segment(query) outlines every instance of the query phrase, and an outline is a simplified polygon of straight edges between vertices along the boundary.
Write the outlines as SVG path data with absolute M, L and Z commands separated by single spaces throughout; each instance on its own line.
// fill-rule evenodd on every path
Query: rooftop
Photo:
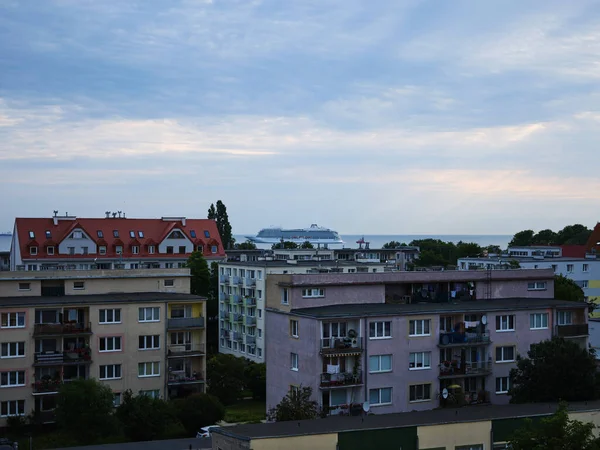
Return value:
M 331 260 L 293 260 L 289 262 L 286 260 L 279 260 L 274 258 L 269 260 L 249 261 L 230 261 L 219 263 L 223 266 L 237 266 L 268 267 L 292 267 L 296 266 L 310 268 L 317 268 L 321 267 L 330 269 L 331 268 L 342 267 L 373 266 L 390 266 L 389 264 L 378 262 L 366 262 Z
M 542 262 L 568 262 L 572 261 L 577 262 L 587 262 L 596 260 L 596 258 L 566 256 L 558 257 L 554 257 L 546 255 L 537 257 L 531 256 L 520 256 L 505 255 L 501 256 L 479 257 L 467 257 L 459 258 L 459 261 L 472 261 L 474 260 L 484 262 L 502 262 L 510 265 L 510 261 L 513 260 L 520 262 L 533 262 L 537 263 Z
M 324 419 L 256 424 L 241 425 L 223 428 L 215 428 L 211 432 L 234 437 L 243 440 L 334 433 L 347 431 L 366 430 L 447 424 L 451 423 L 470 422 L 498 419 L 519 418 L 549 415 L 555 412 L 557 408 L 556 404 L 539 403 L 531 404 L 488 405 L 456 409 L 450 408 L 417 412 L 360 416 L 336 416 Z M 578 412 L 595 411 L 600 410 L 600 401 L 573 403 L 569 405 L 569 410 Z
M 101 270 L 97 269 L 91 270 L 53 270 L 31 271 L 10 271 L 0 272 L 0 282 L 4 280 L 29 280 L 62 279 L 75 279 L 79 280 L 90 279 L 110 279 L 133 278 L 144 278 L 167 277 L 175 278 L 180 277 L 190 277 L 190 268 L 174 268 L 172 269 L 121 269 Z
M 545 308 L 586 308 L 587 304 L 583 303 L 541 298 L 505 298 L 503 299 L 469 301 L 449 303 L 424 303 L 402 304 L 381 303 L 365 304 L 345 304 L 308 308 L 293 309 L 291 314 L 320 318 L 386 316 L 428 314 L 437 314 L 463 312 L 521 310 Z
M 52 297 L 53 296 L 33 296 L 11 297 L 0 297 L 0 307 L 24 307 L 47 306 L 75 305 L 80 304 L 139 303 L 143 303 L 181 301 L 203 301 L 207 300 L 205 297 L 189 294 L 161 292 L 144 292 L 142 293 L 116 293 L 104 294 L 82 295 L 72 295 Z

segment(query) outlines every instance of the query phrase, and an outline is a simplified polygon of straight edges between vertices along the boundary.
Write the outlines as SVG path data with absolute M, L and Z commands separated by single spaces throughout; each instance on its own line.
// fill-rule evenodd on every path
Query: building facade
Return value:
M 42 422 L 52 422 L 60 385 L 78 378 L 95 378 L 110 386 L 115 396 L 115 406 L 120 403 L 123 392 L 129 389 L 134 393 L 166 398 L 184 396 L 191 392 L 203 391 L 205 376 L 205 329 L 206 299 L 189 294 L 190 278 L 188 269 L 148 269 L 144 270 L 5 272 L 0 275 L 0 425 L 4 425 L 7 416 L 35 412 Z
M 160 219 L 133 219 L 107 212 L 105 218 L 79 218 L 67 215 L 59 216 L 56 212 L 53 218 L 16 218 L 15 223 L 10 258 L 10 270 L 38 271 L 43 270 L 135 269 L 152 268 L 183 268 L 192 251 L 200 251 L 207 260 L 221 261 L 226 257 L 215 221 L 206 219 L 188 219 L 184 217 L 164 217 Z
M 526 355 L 530 345 L 557 335 L 573 339 L 585 347 L 588 341 L 587 304 L 553 300 L 553 272 L 549 270 L 506 270 L 490 274 L 475 272 L 413 272 L 343 276 L 336 274 L 304 275 L 271 275 L 267 287 L 266 325 L 267 341 L 267 406 L 274 406 L 292 389 L 310 385 L 318 403 L 331 414 L 349 414 L 367 402 L 374 413 L 379 414 L 479 403 L 508 404 L 509 374 L 519 354 Z
M 10 266 L 10 252 L 12 239 L 12 235 L 9 233 L 0 233 L 0 271 L 9 270 Z

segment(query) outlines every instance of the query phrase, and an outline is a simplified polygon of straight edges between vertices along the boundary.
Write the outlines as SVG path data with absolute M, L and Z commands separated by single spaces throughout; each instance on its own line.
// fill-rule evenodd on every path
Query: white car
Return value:
M 214 428 L 219 428 L 219 426 L 215 425 L 211 425 L 213 426 L 202 427 L 200 431 L 197 433 L 196 438 L 209 438 L 211 434 L 211 430 Z

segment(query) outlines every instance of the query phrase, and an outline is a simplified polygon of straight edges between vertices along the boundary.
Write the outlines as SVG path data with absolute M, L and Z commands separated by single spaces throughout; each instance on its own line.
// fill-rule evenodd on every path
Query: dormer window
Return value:
M 116 253 L 118 254 L 122 254 L 123 252 L 123 247 L 119 245 L 117 246 L 116 247 Z
M 203 247 L 204 246 L 200 245 L 198 247 L 197 245 L 197 250 L 198 252 L 203 253 Z
M 54 246 L 51 246 L 47 247 L 47 254 L 49 255 L 53 255 L 55 254 L 55 250 Z
M 190 233 L 190 234 L 192 238 L 196 238 L 196 234 L 195 230 L 191 230 Z
M 217 246 L 213 245 L 211 248 L 211 252 L 214 254 L 216 254 L 218 251 Z
M 99 254 L 102 255 L 106 255 L 106 246 L 99 246 Z
M 99 238 L 103 238 L 103 232 L 100 230 L 98 230 L 97 233 L 97 237 Z
M 185 237 L 181 231 L 177 230 L 175 230 L 169 235 L 168 239 L 184 239 Z
M 72 233 L 70 237 L 72 239 L 82 239 L 83 235 L 81 231 L 76 231 Z
M 206 238 L 210 238 L 210 234 L 208 230 L 204 230 L 204 234 Z
M 130 238 L 135 238 L 136 234 L 135 236 L 135 231 L 130 230 L 132 231 L 129 232 Z
M 37 255 L 38 253 L 38 247 L 34 246 L 30 246 L 32 247 L 29 247 L 29 251 L 30 255 Z
M 29 231 L 29 237 L 30 239 L 34 239 L 35 237 L 35 233 L 33 231 Z
M 143 231 L 138 231 L 138 237 L 140 238 L 144 238 L 144 234 Z
M 155 246 L 153 245 L 149 245 L 148 248 L 148 253 L 150 254 L 154 254 L 155 252 Z
M 51 231 L 47 230 L 45 232 L 46 239 L 51 239 Z
M 139 246 L 134 245 L 133 247 L 132 245 L 132 254 L 139 254 Z
M 116 238 L 120 237 L 119 236 L 119 231 L 117 230 L 113 230 L 113 236 Z

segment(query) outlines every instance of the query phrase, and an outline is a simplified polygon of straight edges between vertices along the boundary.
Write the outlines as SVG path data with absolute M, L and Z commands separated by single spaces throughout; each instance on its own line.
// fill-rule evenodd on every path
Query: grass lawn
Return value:
M 242 400 L 226 408 L 226 411 L 224 420 L 229 423 L 250 422 L 258 422 L 265 419 L 266 413 L 266 405 L 264 401 L 248 400 Z

